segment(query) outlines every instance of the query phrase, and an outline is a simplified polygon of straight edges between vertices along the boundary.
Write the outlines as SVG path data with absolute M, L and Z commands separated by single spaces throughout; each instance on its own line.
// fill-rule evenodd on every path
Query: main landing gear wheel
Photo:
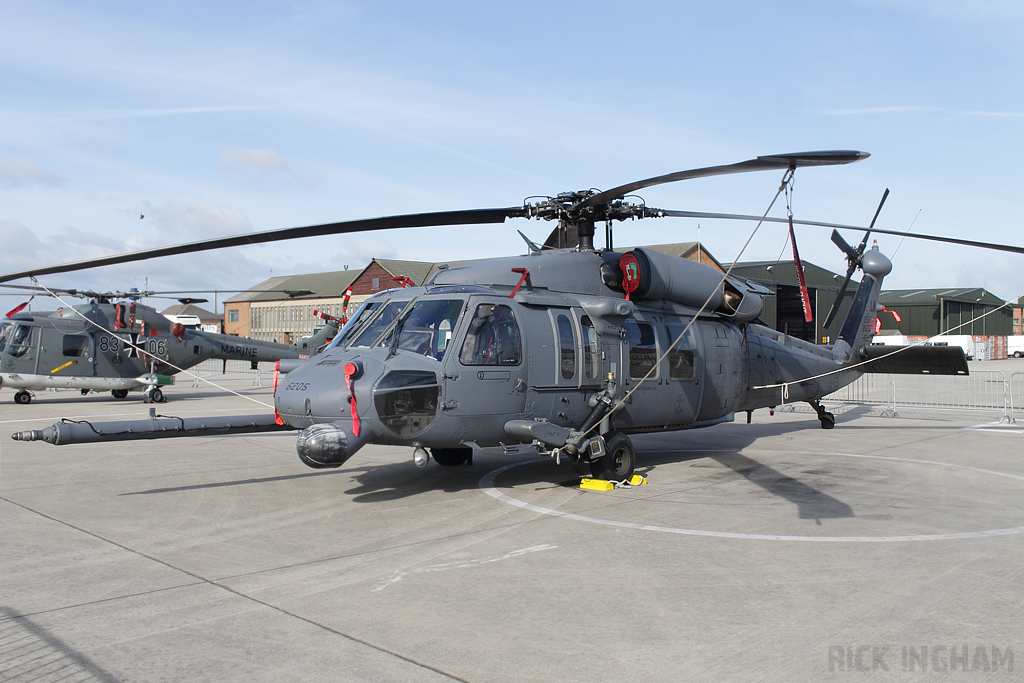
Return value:
M 111 391 L 111 395 L 115 398 L 120 399 L 127 398 L 129 391 L 126 389 L 115 389 Z
M 431 450 L 431 456 L 439 465 L 446 466 L 459 466 L 471 461 L 472 453 L 472 448 L 436 448 Z
M 144 402 L 160 403 L 164 401 L 164 397 L 161 390 L 157 387 L 151 389 L 153 390 L 144 392 Z
M 26 405 L 30 403 L 32 399 L 32 395 L 26 391 L 20 391 L 15 394 L 14 399 L 16 403 L 22 405 Z
M 612 481 L 621 481 L 631 479 L 636 465 L 636 451 L 629 437 L 622 433 L 613 431 L 605 435 L 605 454 L 601 457 L 590 462 L 591 471 L 594 478 Z

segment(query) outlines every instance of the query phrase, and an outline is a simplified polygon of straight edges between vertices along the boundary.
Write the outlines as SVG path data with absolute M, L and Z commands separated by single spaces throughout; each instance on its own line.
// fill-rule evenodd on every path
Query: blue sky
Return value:
M 763 154 L 821 149 L 861 149 L 873 156 L 851 166 L 800 170 L 795 178 L 795 217 L 866 225 L 886 187 L 892 191 L 878 226 L 1024 245 L 1021 226 L 1024 142 L 1024 5 L 1010 1 L 664 2 L 345 2 L 54 2 L 39 0 L 0 7 L 0 272 L 222 235 L 392 214 L 519 205 L 525 197 L 620 183 L 690 168 L 738 162 Z M 552 225 L 519 219 L 499 226 L 404 230 L 230 250 L 43 278 L 48 285 L 68 287 L 180 289 L 245 289 L 269 276 L 363 267 L 371 257 L 434 261 L 508 255 L 525 251 L 516 229 L 541 242 Z M 891 287 L 983 286 L 1005 299 L 1024 295 L 1024 257 L 880 236 L 878 245 L 895 259 Z M 700 179 L 642 191 L 647 204 L 670 209 L 739 213 L 763 213 L 779 185 L 779 172 Z M 665 219 L 619 224 L 616 245 L 688 241 L 698 237 L 696 220 Z M 720 261 L 732 261 L 753 225 L 702 220 L 698 236 Z M 800 228 L 797 234 L 803 259 L 838 272 L 846 265 L 824 229 Z M 784 228 L 762 226 L 742 260 L 789 259 Z

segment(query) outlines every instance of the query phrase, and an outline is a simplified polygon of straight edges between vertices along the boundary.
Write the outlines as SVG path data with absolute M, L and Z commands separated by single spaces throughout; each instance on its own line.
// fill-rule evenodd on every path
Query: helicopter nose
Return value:
M 301 430 L 298 435 L 296 447 L 300 460 L 309 467 L 317 469 L 337 468 L 353 455 L 360 447 L 370 439 L 371 433 L 367 430 L 361 430 L 358 435 L 350 434 L 343 425 L 336 423 L 319 423 Z
M 357 413 L 363 413 L 371 397 L 370 388 L 381 371 L 374 365 L 370 372 L 364 372 L 364 366 L 360 360 L 336 358 L 323 358 L 318 362 L 307 362 L 289 372 L 279 381 L 275 394 L 275 405 L 282 420 L 292 426 L 300 429 L 318 423 L 358 421 Z M 358 433 L 358 428 L 347 428 L 352 432 Z

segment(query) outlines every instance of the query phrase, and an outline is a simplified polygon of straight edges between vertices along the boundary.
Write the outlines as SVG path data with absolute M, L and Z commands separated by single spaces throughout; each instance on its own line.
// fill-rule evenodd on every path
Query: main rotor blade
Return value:
M 852 225 L 847 225 L 815 221 L 799 220 L 793 219 L 794 224 L 809 225 L 818 227 L 848 229 L 866 232 L 871 231 L 882 234 L 956 244 L 1015 253 L 1024 254 L 1024 247 L 956 238 L 916 233 L 911 233 Z M 663 210 L 664 215 L 674 217 L 740 220 L 788 223 L 788 219 L 784 218 L 747 215 L 668 210 Z
M 502 223 L 508 217 L 526 217 L 526 210 L 523 206 L 497 209 L 482 209 L 412 214 L 349 221 L 311 226 L 287 228 L 194 242 L 98 258 L 0 275 L 0 283 L 35 275 L 47 275 L 168 256 L 240 246 L 311 237 L 399 228 L 496 223 Z
M 574 205 L 569 212 L 608 202 L 647 187 L 690 179 L 720 175 L 778 169 L 785 169 L 808 166 L 849 164 L 868 157 L 870 153 L 850 150 L 837 150 L 833 151 L 818 151 L 761 156 L 755 159 L 728 165 L 715 166 L 672 173 L 626 184 L 594 195 Z

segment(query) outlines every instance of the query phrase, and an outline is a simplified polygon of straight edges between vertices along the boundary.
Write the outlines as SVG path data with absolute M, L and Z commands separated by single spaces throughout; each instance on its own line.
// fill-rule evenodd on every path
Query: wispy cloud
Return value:
M 169 199 L 158 205 L 143 202 L 139 211 L 140 220 L 145 221 L 144 226 L 153 225 L 159 228 L 162 232 L 200 238 L 239 234 L 251 231 L 253 227 L 245 213 L 236 208 L 204 202 L 186 202 L 175 199 Z M 143 244 L 152 240 L 142 239 Z
M 92 120 L 166 117 L 201 114 L 260 112 L 278 110 L 282 107 L 267 105 L 225 104 L 219 105 L 172 107 L 135 108 L 105 109 L 91 109 L 68 112 L 70 115 Z
M 17 188 L 33 184 L 54 186 L 63 184 L 65 180 L 57 174 L 47 170 L 27 159 L 9 156 L 4 158 L 0 165 L 0 186 L 12 188 Z
M 265 177 L 285 177 L 307 186 L 315 184 L 313 173 L 299 171 L 295 169 L 280 155 L 272 149 L 260 149 L 226 148 L 220 154 L 217 164 L 222 169 L 236 173 L 256 173 Z
M 888 106 L 846 109 L 823 110 L 821 114 L 839 116 L 890 115 L 925 113 L 936 113 L 962 117 L 1015 119 L 1024 118 L 1024 112 L 1002 111 L 968 110 L 926 106 L 904 106 Z

